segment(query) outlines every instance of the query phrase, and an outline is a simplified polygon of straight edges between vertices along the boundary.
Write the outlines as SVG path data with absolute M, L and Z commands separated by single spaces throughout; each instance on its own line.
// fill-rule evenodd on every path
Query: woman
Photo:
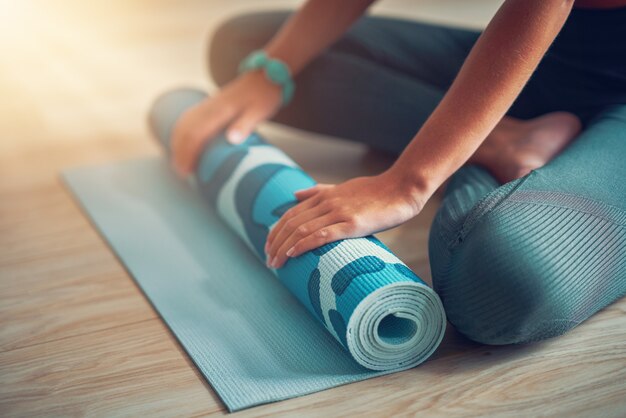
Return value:
M 210 62 L 212 74 L 222 90 L 185 113 L 174 130 L 174 162 L 182 174 L 190 173 L 204 144 L 223 130 L 232 143 L 242 142 L 261 121 L 270 119 L 291 126 L 355 140 L 399 155 L 393 166 L 378 176 L 356 178 L 337 185 L 321 185 L 296 193 L 300 203 L 285 213 L 270 233 L 266 247 L 270 267 L 279 268 L 290 258 L 335 240 L 366 235 L 394 227 L 417 215 L 437 188 L 452 175 L 443 203 L 431 229 L 429 247 L 434 287 L 442 298 L 449 319 L 461 333 L 476 341 L 492 344 L 528 342 L 562 334 L 626 293 L 626 0 L 506 0 L 483 33 L 381 17 L 361 17 L 372 0 L 309 0 L 297 13 L 261 13 L 236 17 L 221 26 L 212 39 Z M 297 89 L 290 104 L 290 77 L 272 79 L 267 62 L 289 72 Z

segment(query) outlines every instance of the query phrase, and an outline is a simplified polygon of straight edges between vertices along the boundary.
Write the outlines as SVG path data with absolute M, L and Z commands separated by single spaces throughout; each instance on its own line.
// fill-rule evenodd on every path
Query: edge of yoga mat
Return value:
M 212 209 L 208 208 L 187 184 L 174 177 L 163 157 L 153 157 L 96 166 L 72 168 L 64 171 L 61 176 L 63 182 L 83 211 L 121 262 L 196 366 L 231 412 L 262 404 L 291 398 L 374 377 L 396 372 L 395 370 L 378 372 L 368 370 L 358 365 L 349 355 L 284 287 L 245 247 L 234 233 L 224 226 Z M 168 210 L 175 208 L 174 212 L 205 218 L 192 241 L 197 240 L 205 226 L 217 230 L 230 250 L 241 249 L 241 258 L 235 264 L 259 276 L 248 280 L 252 292 L 261 291 L 271 299 L 277 292 L 281 299 L 287 300 L 288 315 L 271 315 L 272 310 L 261 308 L 274 307 L 270 300 L 261 298 L 257 301 L 262 313 L 273 320 L 279 329 L 273 332 L 285 334 L 273 342 L 276 352 L 272 359 L 285 362 L 275 364 L 275 373 L 267 367 L 257 377 L 243 374 L 258 371 L 256 362 L 263 362 L 267 357 L 248 350 L 244 359 L 234 357 L 218 346 L 217 352 L 207 352 L 205 343 L 213 338 L 230 338 L 219 334 L 220 328 L 208 323 L 200 316 L 192 315 L 190 324 L 180 319 L 177 313 L 176 297 L 169 293 L 164 297 L 155 278 L 146 276 L 145 261 L 125 248 L 111 223 L 111 219 L 124 203 L 115 203 L 116 199 L 107 199 L 106 178 L 125 171 L 124 182 L 133 182 L 133 176 L 154 175 L 144 186 L 156 187 L 156 193 L 183 197 L 184 203 L 172 204 Z M 248 334 L 250 330 L 230 327 L 228 333 L 249 343 L 260 343 Z M 182 283 L 172 291 L 179 292 L 178 297 L 186 295 L 202 301 Z M 288 369 L 294 357 L 304 366 L 304 373 Z M 289 328 L 293 335 L 286 335 L 285 320 L 303 328 Z M 205 242 L 216 241 L 210 234 L 205 234 Z M 184 303 L 184 309 L 193 311 L 192 303 Z M 263 275 L 262 286 L 254 285 Z M 142 229 L 134 221 L 131 229 Z M 176 226 L 181 220 L 169 219 Z M 254 382 L 259 376 L 266 381 Z M 152 190 L 152 199 L 159 200 Z M 216 273 L 205 271 L 205 276 Z M 290 342 L 286 343 L 281 338 L 288 338 Z M 134 244 L 141 244 L 139 237 Z M 137 199 L 136 193 L 129 199 Z

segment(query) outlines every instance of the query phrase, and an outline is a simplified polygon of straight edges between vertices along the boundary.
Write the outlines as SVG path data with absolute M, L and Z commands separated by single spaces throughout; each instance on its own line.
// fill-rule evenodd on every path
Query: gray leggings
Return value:
M 429 251 L 434 286 L 443 301 L 450 322 L 469 339 L 490 344 L 504 344 L 536 341 L 564 333 L 626 293 L 626 77 L 626 44 L 617 41 L 626 37 L 626 8 L 612 14 L 575 11 L 508 114 L 518 118 L 531 118 L 557 109 L 573 112 L 583 120 L 585 130 L 562 154 L 545 166 L 520 179 L 501 185 L 481 167 L 465 166 L 453 176 L 430 232 Z M 296 77 L 297 90 L 293 102 L 275 116 L 274 121 L 302 129 L 362 142 L 372 147 L 396 154 L 401 152 L 442 98 L 480 33 L 473 31 L 378 17 L 365 17 Z M 263 47 L 287 17 L 287 12 L 241 15 L 222 24 L 212 37 L 209 60 L 212 76 L 220 86 L 235 77 L 238 62 L 251 51 Z M 597 54 L 600 41 L 614 49 L 603 55 Z M 582 67 L 591 57 L 584 54 L 595 54 L 592 68 Z

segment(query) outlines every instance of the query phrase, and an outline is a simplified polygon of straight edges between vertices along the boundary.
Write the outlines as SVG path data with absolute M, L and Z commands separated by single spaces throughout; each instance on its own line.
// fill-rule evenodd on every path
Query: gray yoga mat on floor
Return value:
M 230 410 L 234 411 L 260 404 L 286 399 L 393 372 L 369 370 L 359 365 L 341 345 L 299 302 L 253 254 L 246 245 L 224 224 L 190 184 L 175 177 L 164 157 L 153 157 L 101 166 L 72 169 L 63 173 L 63 178 L 88 215 L 160 314 L 178 340 Z

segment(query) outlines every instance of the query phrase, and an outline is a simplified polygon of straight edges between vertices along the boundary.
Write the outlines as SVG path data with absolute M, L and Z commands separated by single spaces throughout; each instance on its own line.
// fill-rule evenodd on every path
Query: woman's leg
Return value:
M 441 207 L 432 226 L 430 238 L 430 257 L 434 286 L 441 297 L 450 321 L 462 333 L 471 339 L 488 344 L 502 344 L 530 342 L 562 334 L 626 293 L 626 166 L 626 105 L 618 105 L 604 112 L 589 124 L 587 128 L 568 148 L 552 161 L 523 178 L 501 186 L 483 170 L 477 167 L 465 167 L 452 178 Z
M 357 141 L 394 154 L 401 152 L 436 106 L 453 80 L 480 33 L 475 31 L 440 26 L 404 20 L 367 16 L 355 23 L 346 34 L 296 77 L 297 90 L 293 102 L 274 117 L 274 121 L 298 128 Z M 578 132 L 580 126 L 575 116 L 558 111 L 525 122 L 505 116 L 469 162 L 485 166 L 502 183 L 518 178 L 539 167 L 556 155 Z M 209 58 L 212 76 L 221 86 L 235 77 L 238 64 L 248 53 L 265 45 L 289 15 L 289 12 L 263 12 L 235 17 L 222 24 L 212 37 Z M 525 110 L 524 102 L 533 103 L 532 99 L 518 101 L 515 108 Z
M 296 92 L 293 102 L 274 117 L 274 121 L 298 128 L 357 141 L 393 153 L 400 153 L 435 107 L 452 81 L 479 33 L 400 20 L 367 16 L 356 22 L 342 38 L 296 76 Z M 251 51 L 263 47 L 288 16 L 287 11 L 238 16 L 223 23 L 214 34 L 211 41 L 209 61 L 212 75 L 219 86 L 236 77 L 237 64 Z

